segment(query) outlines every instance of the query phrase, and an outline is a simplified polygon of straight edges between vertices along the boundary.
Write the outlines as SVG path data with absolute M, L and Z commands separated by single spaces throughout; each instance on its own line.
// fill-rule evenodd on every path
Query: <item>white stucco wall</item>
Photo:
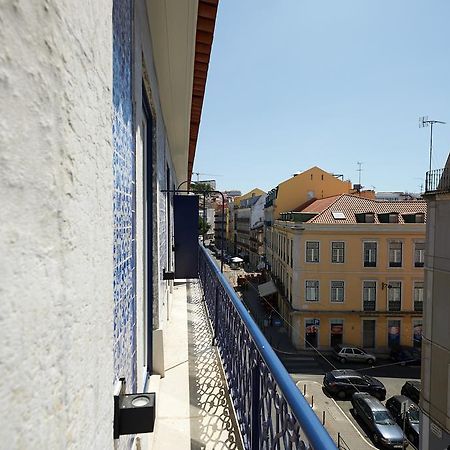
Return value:
M 266 194 L 260 196 L 256 203 L 251 207 L 250 228 L 254 228 L 255 226 L 260 224 L 264 222 L 264 207 L 266 199 Z
M 112 449 L 112 337 L 113 298 L 112 293 L 112 163 L 111 130 L 112 42 L 111 0 L 81 1 L 60 0 L 36 1 L 19 0 L 0 4 L 0 187 L 1 202 L 0 243 L 0 338 L 0 397 L 0 449 Z

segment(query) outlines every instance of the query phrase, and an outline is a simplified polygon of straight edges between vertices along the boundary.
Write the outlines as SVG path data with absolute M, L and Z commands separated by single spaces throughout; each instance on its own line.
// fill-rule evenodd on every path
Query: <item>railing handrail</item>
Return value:
M 280 389 L 281 392 L 299 423 L 307 438 L 311 445 L 316 449 L 337 449 L 336 445 L 326 430 L 317 416 L 299 390 L 267 340 L 235 292 L 203 246 L 199 245 L 204 253 L 215 275 L 220 282 L 221 286 L 228 295 L 248 330 L 260 354 Z
M 450 191 L 450 167 L 443 167 L 445 168 L 435 169 L 431 170 L 426 173 L 425 188 L 425 193 L 440 192 L 446 192 Z

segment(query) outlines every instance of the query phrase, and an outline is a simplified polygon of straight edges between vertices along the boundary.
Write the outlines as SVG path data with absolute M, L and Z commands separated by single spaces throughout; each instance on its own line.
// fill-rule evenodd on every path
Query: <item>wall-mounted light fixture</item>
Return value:
M 120 435 L 145 433 L 152 432 L 154 428 L 155 416 L 155 403 L 156 397 L 155 393 L 147 393 L 125 394 L 125 379 L 121 378 L 115 385 L 114 394 L 114 412 L 113 435 L 114 439 L 119 439 Z
M 393 286 L 387 283 L 383 282 L 381 284 L 382 290 L 386 289 L 385 288 L 391 289 L 392 287 Z

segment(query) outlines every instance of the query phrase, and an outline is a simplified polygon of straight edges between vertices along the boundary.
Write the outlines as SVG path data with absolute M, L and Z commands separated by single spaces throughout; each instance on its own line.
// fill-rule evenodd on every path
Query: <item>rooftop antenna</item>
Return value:
M 359 172 L 359 176 L 358 183 L 361 187 L 361 178 L 362 166 L 363 162 L 358 161 L 357 163 L 358 167 L 357 171 Z
M 446 124 L 446 122 L 435 120 L 430 120 L 429 121 L 428 116 L 421 116 L 423 117 L 419 117 L 419 128 L 428 127 L 429 124 L 430 126 L 430 137 L 429 158 L 429 170 L 431 173 L 432 167 L 432 156 L 433 134 L 433 125 L 437 123 L 440 124 Z

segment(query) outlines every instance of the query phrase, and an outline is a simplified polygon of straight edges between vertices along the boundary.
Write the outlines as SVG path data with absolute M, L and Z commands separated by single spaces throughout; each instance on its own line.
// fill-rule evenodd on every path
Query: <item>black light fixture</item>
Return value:
M 154 431 L 156 394 L 154 393 L 145 393 L 125 394 L 125 379 L 121 378 L 116 384 L 114 395 L 114 414 L 113 435 L 114 439 L 118 439 L 121 435 L 147 433 Z

